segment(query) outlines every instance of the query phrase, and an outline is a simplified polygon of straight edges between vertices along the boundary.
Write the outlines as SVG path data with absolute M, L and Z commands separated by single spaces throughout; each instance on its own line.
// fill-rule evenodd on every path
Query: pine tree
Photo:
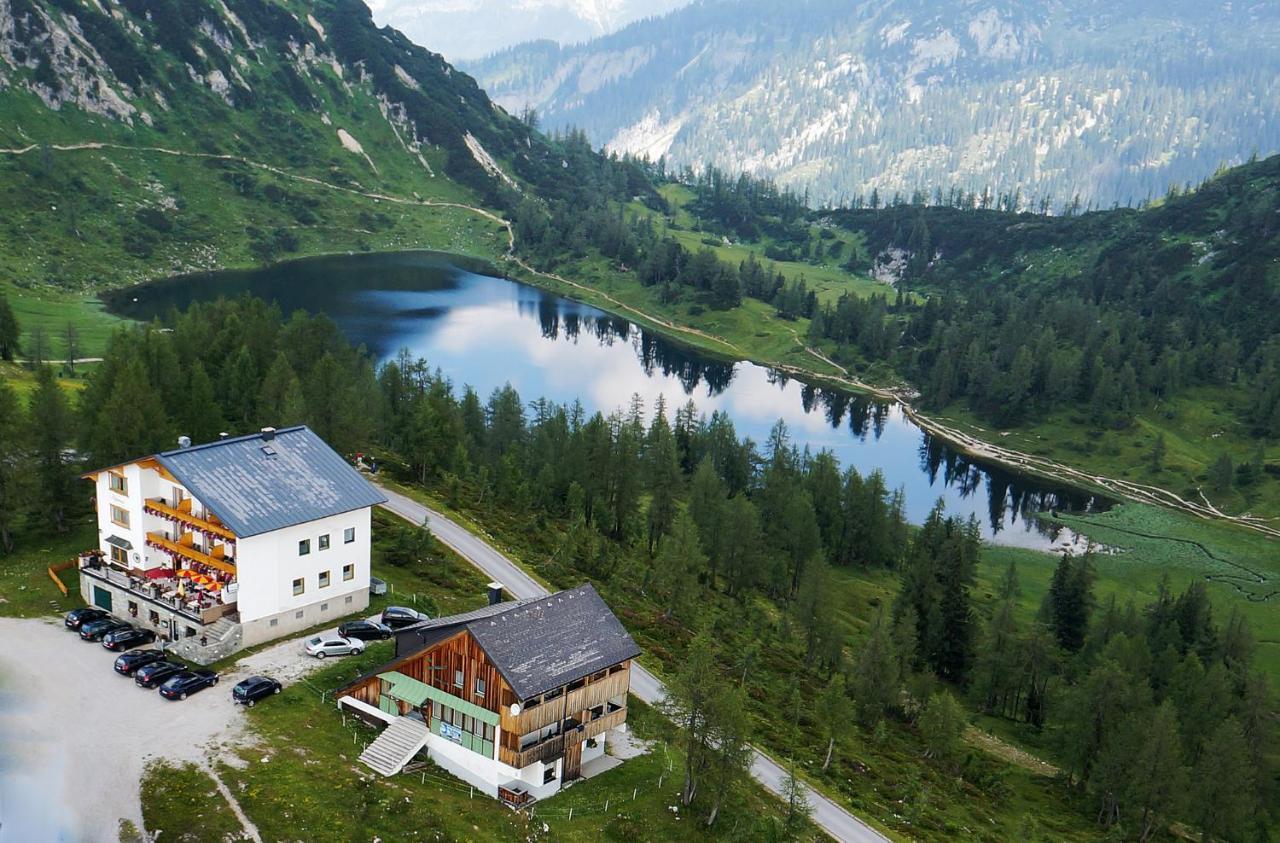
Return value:
M 710 711 L 717 696 L 723 691 L 716 669 L 714 649 L 709 634 L 704 631 L 695 636 L 688 648 L 678 670 L 668 685 L 668 693 L 662 704 L 663 712 L 680 727 L 679 737 L 685 757 L 684 781 L 681 792 L 681 801 L 687 808 L 695 798 L 704 772 L 709 762 L 711 734 Z
M 1132 808 L 1139 812 L 1139 839 L 1145 843 L 1181 806 L 1187 784 L 1187 772 L 1181 762 L 1181 741 L 1176 709 L 1167 701 L 1157 708 L 1143 732 L 1133 767 L 1133 774 L 1129 781 L 1127 796 Z
M 1216 837 L 1235 838 L 1249 819 L 1254 804 L 1255 778 L 1249 763 L 1249 751 L 1240 723 L 1234 718 L 1228 718 L 1209 731 L 1205 740 L 1206 749 L 1201 755 L 1191 777 L 1192 787 L 1191 811 L 1200 829 L 1202 843 L 1208 843 Z
M 948 690 L 942 690 L 931 697 L 920 719 L 920 732 L 926 748 L 925 757 L 948 761 L 953 759 L 959 750 L 961 737 L 967 724 L 965 713 L 961 705 Z
M 696 594 L 698 573 L 706 568 L 707 559 L 703 552 L 697 526 L 686 512 L 680 512 L 676 517 L 671 532 L 664 541 L 653 564 L 653 578 L 655 587 L 665 605 L 665 616 L 683 618 Z
M 65 394 L 48 366 L 41 366 L 36 373 L 36 386 L 30 400 L 28 440 L 31 444 L 35 483 L 33 501 L 35 509 L 51 520 L 57 532 L 67 532 L 67 507 L 73 496 L 74 473 L 64 454 L 72 439 L 72 416 Z
M 823 690 L 818 702 L 817 712 L 827 744 L 822 768 L 824 772 L 830 767 L 837 745 L 848 733 L 852 719 L 848 714 L 851 707 L 845 688 L 845 680 L 843 674 L 836 672 Z
M 1207 480 L 1210 486 L 1215 492 L 1222 493 L 1229 491 L 1231 487 L 1234 474 L 1233 464 L 1229 455 L 1223 453 L 1213 462 L 1208 471 Z
M 15 392 L 5 380 L 0 380 L 0 553 L 7 553 L 13 550 L 14 544 L 13 533 L 24 499 L 22 488 L 24 476 L 23 445 L 26 435 L 24 414 Z
M 0 293 L 0 360 L 12 362 L 20 352 L 20 326 L 12 309 L 6 297 Z
M 87 436 L 88 448 L 97 464 L 110 464 L 156 452 L 172 444 L 173 438 L 168 419 L 160 399 L 147 377 L 142 363 L 135 355 L 129 355 L 117 364 L 107 399 L 95 408 L 90 407 L 91 421 Z M 108 368 L 95 373 L 94 377 L 107 375 Z
M 812 807 L 808 800 L 807 789 L 799 777 L 794 759 L 788 766 L 788 774 L 783 783 L 781 796 L 786 808 L 783 824 L 783 837 L 787 840 L 796 839 L 812 815 Z
M 726 796 L 735 785 L 743 779 L 750 765 L 752 749 L 748 742 L 750 723 L 745 692 L 736 686 L 722 686 L 711 700 L 708 712 L 709 751 L 706 766 L 706 785 L 713 798 L 706 823 L 709 828 L 714 824 Z
M 1165 438 L 1163 433 L 1159 433 L 1154 441 L 1149 458 L 1151 471 L 1155 473 L 1160 473 L 1163 469 L 1166 450 Z
M 215 397 L 213 384 L 202 364 L 198 360 L 190 366 L 186 397 L 186 405 L 179 421 L 182 432 L 189 436 L 196 442 L 205 442 L 214 440 L 224 430 L 226 425 Z
M 872 726 L 888 711 L 896 705 L 900 693 L 901 663 L 895 652 L 894 642 L 885 613 L 879 610 L 872 625 L 869 636 L 860 653 L 853 668 L 850 687 L 859 719 L 866 726 Z
M 671 528 L 675 515 L 676 498 L 680 488 L 681 479 L 675 440 L 665 415 L 664 406 L 660 400 L 647 436 L 645 451 L 646 483 L 649 495 L 649 503 L 647 513 L 647 539 L 649 552 L 653 553 L 658 542 Z

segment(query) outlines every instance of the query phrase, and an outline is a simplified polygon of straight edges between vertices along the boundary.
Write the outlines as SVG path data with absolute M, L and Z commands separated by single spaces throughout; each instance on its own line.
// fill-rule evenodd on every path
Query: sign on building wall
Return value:
M 462 744 L 463 732 L 460 727 L 446 723 L 441 723 L 440 729 L 441 731 L 441 736 L 456 743 Z

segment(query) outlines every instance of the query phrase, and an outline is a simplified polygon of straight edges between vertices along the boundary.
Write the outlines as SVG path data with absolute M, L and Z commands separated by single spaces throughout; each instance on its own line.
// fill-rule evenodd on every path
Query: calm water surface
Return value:
M 525 285 L 459 267 L 458 259 L 425 253 L 314 258 L 254 271 L 183 276 L 110 296 L 107 306 L 122 315 L 145 320 L 198 300 L 248 293 L 278 302 L 286 312 L 300 308 L 329 314 L 354 343 L 362 343 L 382 361 L 405 348 L 443 370 L 459 389 L 468 383 L 483 397 L 508 382 L 528 401 L 543 396 L 565 404 L 579 399 L 588 411 L 612 412 L 639 394 L 649 408 L 663 395 L 670 411 L 691 398 L 708 417 L 713 410 L 727 411 L 739 434 L 762 444 L 776 420 L 783 418 L 798 446 L 833 451 L 843 466 L 855 465 L 863 475 L 879 469 L 890 489 L 904 488 L 910 520 L 920 523 L 940 497 L 951 514 L 977 515 L 990 541 L 1046 549 L 1075 537 L 1045 531 L 1029 516 L 1050 508 L 1080 510 L 1106 506 L 1099 498 L 971 461 L 907 420 L 899 408 L 847 393 L 817 388 L 751 363 L 727 363 L 702 355 L 599 310 Z

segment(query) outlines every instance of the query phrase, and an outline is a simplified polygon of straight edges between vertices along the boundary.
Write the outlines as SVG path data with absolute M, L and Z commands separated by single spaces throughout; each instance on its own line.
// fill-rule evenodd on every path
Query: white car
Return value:
M 322 659 L 330 655 L 358 655 L 365 650 L 366 644 L 363 640 L 347 638 L 335 635 L 313 637 L 306 642 L 304 649 L 307 654 Z

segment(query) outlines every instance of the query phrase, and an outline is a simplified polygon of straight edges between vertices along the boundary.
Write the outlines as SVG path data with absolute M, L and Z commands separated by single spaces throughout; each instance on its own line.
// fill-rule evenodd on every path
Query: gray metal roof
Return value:
M 269 441 L 261 434 L 237 437 L 156 454 L 154 458 L 240 538 L 248 537 L 385 502 L 386 498 L 307 426 L 300 426 L 278 430 Z
M 505 610 L 468 620 L 466 627 L 519 697 L 525 699 L 564 685 L 640 654 L 640 649 L 593 587 L 585 585 L 539 598 L 499 605 Z

